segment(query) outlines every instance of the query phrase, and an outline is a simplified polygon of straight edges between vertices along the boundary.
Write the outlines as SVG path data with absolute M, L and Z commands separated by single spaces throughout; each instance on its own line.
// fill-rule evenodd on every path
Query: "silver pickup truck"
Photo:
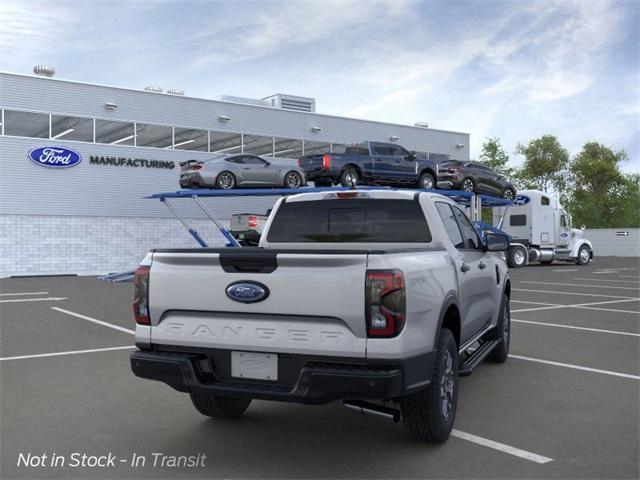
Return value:
M 459 375 L 469 374 L 485 357 L 498 363 L 507 360 L 510 336 L 510 276 L 501 252 L 509 247 L 504 235 L 487 234 L 482 242 L 462 209 L 450 199 L 432 192 L 373 190 L 307 193 L 281 198 L 274 207 L 257 248 L 183 249 L 150 251 L 136 273 L 134 307 L 137 351 L 131 355 L 131 368 L 138 377 L 161 381 L 190 395 L 196 410 L 211 417 L 238 418 L 254 399 L 321 404 L 341 399 L 352 410 L 402 421 L 415 439 L 442 442 L 450 435 L 456 412 Z

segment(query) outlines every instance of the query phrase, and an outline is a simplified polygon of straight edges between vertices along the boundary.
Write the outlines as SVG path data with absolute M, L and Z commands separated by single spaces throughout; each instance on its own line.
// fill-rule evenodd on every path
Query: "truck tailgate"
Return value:
M 365 357 L 366 329 L 364 315 L 365 292 L 364 286 L 368 252 L 337 252 L 289 251 L 241 249 L 159 251 L 153 254 L 150 278 L 149 297 L 151 321 L 151 342 L 155 344 L 272 352 Z M 268 289 L 268 295 L 264 300 L 254 303 L 243 303 L 233 299 L 226 293 L 230 284 L 239 281 L 258 282 Z

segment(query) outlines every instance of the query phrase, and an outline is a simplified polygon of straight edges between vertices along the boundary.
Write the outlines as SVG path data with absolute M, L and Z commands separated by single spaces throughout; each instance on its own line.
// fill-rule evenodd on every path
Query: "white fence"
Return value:
M 584 237 L 592 242 L 594 249 L 594 256 L 640 257 L 640 229 L 632 228 L 619 228 L 617 229 L 587 229 L 584 234 Z

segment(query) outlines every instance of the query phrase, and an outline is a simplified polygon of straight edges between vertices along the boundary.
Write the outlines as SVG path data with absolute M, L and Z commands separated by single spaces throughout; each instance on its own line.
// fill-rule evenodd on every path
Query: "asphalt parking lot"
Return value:
M 598 258 L 588 266 L 561 264 L 512 270 L 512 357 L 503 365 L 483 364 L 470 377 L 462 378 L 455 435 L 443 445 L 416 444 L 398 425 L 355 415 L 338 404 L 308 406 L 254 401 L 243 418 L 237 421 L 216 421 L 197 414 L 188 397 L 163 384 L 139 379 L 130 374 L 128 359 L 132 346 L 131 284 L 111 284 L 87 277 L 16 278 L 0 280 L 0 338 L 1 478 L 8 478 L 365 478 L 639 478 L 640 307 L 640 262 L 638 258 Z M 114 466 L 94 467 L 71 466 L 71 454 L 116 455 Z M 206 454 L 204 465 L 170 467 L 171 461 L 153 453 L 173 456 Z M 63 456 L 65 466 L 51 466 L 52 459 Z M 154 458 L 165 460 L 164 466 L 153 465 Z M 44 467 L 36 465 L 45 453 Z M 28 454 L 32 466 L 23 465 Z

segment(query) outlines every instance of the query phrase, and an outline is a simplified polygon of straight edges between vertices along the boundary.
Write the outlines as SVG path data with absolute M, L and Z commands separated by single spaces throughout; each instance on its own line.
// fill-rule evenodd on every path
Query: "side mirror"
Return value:
M 586 230 L 586 225 L 583 225 L 579 228 L 583 231 Z
M 485 233 L 485 250 L 495 252 L 508 250 L 509 246 L 509 238 L 505 235 L 493 233 Z
M 271 163 L 267 161 L 265 161 L 265 165 L 263 166 L 267 167 L 271 165 Z
M 415 151 L 411 151 L 407 157 L 406 156 L 407 160 L 411 161 L 415 161 L 417 157 L 416 158 L 416 153 Z

